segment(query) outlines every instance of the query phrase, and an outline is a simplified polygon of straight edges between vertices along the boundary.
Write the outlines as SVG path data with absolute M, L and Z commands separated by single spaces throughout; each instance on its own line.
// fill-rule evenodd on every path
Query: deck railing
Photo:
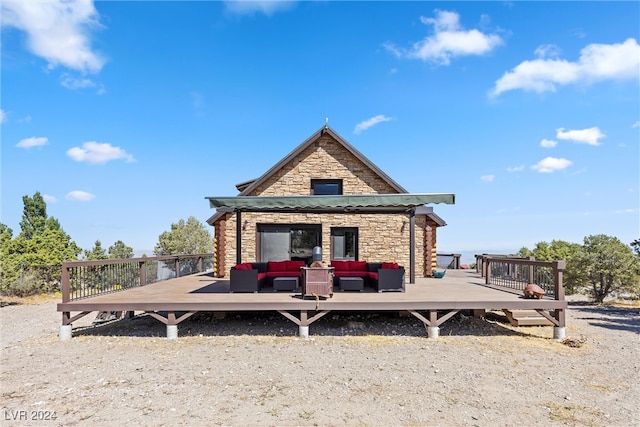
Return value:
M 485 275 L 484 264 L 485 266 L 484 259 L 487 258 L 493 258 L 524 259 L 528 259 L 530 258 L 525 258 L 512 254 L 504 255 L 506 254 L 489 254 L 485 253 L 481 254 L 475 254 L 476 264 L 476 272 L 481 274 L 483 278 Z
M 111 293 L 142 286 L 152 283 L 206 271 L 211 269 L 213 265 L 213 254 L 194 254 L 190 255 L 182 255 L 88 261 L 78 261 L 62 263 L 62 301 L 66 302 Z
M 533 257 L 529 259 L 506 256 L 485 255 L 481 257 L 481 264 L 480 271 L 482 276 L 486 278 L 484 283 L 516 290 L 523 291 L 528 284 L 535 284 L 541 287 L 545 292 L 545 296 L 560 300 L 564 300 L 563 273 L 566 267 L 565 261 L 553 261 L 549 262 L 541 261 L 535 261 Z

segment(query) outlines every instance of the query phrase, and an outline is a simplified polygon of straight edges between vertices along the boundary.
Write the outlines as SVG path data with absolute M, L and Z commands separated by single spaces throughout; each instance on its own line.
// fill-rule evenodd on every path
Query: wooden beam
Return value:
M 241 264 L 242 262 L 241 258 L 242 242 L 242 235 L 241 228 L 242 224 L 241 221 L 241 211 L 236 209 L 236 264 Z
M 412 209 L 410 213 L 410 249 L 409 253 L 410 259 L 410 268 L 409 266 L 410 272 L 409 283 L 414 285 L 415 281 L 415 209 Z

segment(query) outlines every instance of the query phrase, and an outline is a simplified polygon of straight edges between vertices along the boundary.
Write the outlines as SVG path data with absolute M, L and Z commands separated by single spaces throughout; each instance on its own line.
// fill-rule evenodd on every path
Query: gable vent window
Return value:
M 341 179 L 311 179 L 311 195 L 343 195 L 342 181 Z

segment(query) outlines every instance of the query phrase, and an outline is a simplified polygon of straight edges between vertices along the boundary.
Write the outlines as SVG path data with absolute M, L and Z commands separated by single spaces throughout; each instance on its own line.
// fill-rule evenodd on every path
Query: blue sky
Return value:
M 177 221 L 194 216 L 203 222 L 213 213 L 204 197 L 236 195 L 235 184 L 258 177 L 322 126 L 328 116 L 330 126 L 411 193 L 456 193 L 456 205 L 434 205 L 435 212 L 449 224 L 438 232 L 440 252 L 502 252 L 557 239 L 580 243 L 586 235 L 606 233 L 629 243 L 640 236 L 639 186 L 640 154 L 640 7 L 638 2 L 209 2 L 6 2 L 2 2 L 1 111 L 1 221 L 18 233 L 24 196 L 40 191 L 47 201 L 48 211 L 83 249 L 90 249 L 97 239 L 107 248 L 117 239 L 149 255 L 161 234 Z

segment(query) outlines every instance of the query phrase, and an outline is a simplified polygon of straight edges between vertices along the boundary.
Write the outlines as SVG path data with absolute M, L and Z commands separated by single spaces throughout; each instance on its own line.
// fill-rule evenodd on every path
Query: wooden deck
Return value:
M 229 293 L 229 280 L 216 279 L 208 272 L 169 280 L 119 292 L 58 304 L 57 310 L 63 314 L 62 325 L 70 327 L 73 321 L 89 313 L 102 311 L 145 312 L 167 325 L 168 335 L 177 334 L 177 324 L 198 311 L 277 311 L 301 327 L 300 335 L 308 334 L 308 325 L 331 311 L 408 311 L 422 321 L 430 329 L 428 334 L 437 336 L 437 327 L 461 310 L 472 310 L 477 313 L 495 309 L 526 310 L 535 310 L 546 317 L 558 328 L 564 329 L 564 311 L 567 307 L 566 300 L 542 299 L 526 299 L 520 294 L 512 290 L 485 285 L 484 280 L 473 270 L 448 270 L 443 279 L 418 278 L 414 284 L 406 283 L 406 292 L 387 292 L 379 293 L 366 288 L 365 292 L 341 292 L 336 289 L 332 298 L 302 298 L 300 292 L 274 292 L 269 288 L 257 293 Z M 72 312 L 80 312 L 73 317 Z M 292 314 L 299 312 L 299 316 Z

